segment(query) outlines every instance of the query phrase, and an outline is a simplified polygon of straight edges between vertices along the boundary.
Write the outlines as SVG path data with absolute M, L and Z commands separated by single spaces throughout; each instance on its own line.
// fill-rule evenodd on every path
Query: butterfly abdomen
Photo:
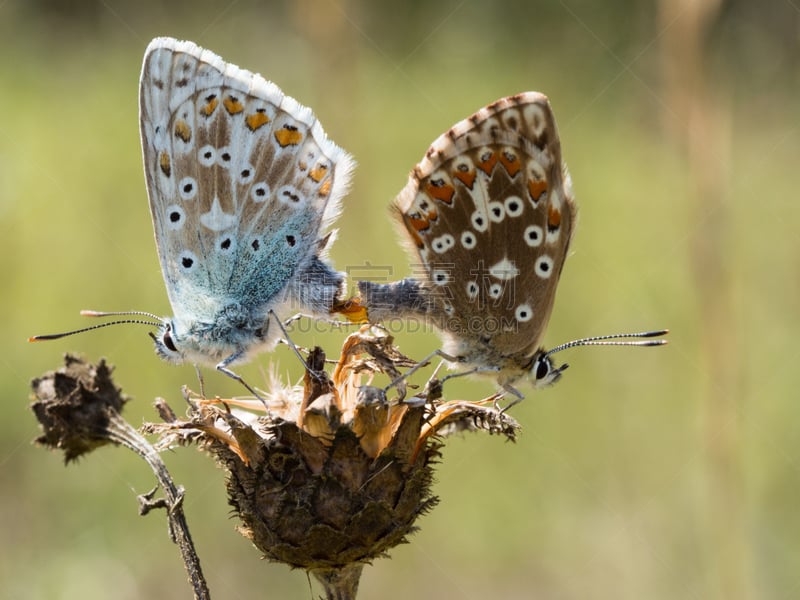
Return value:
M 395 282 L 384 284 L 368 281 L 359 281 L 358 285 L 362 303 L 367 310 L 369 321 L 374 322 L 384 322 L 393 318 L 405 318 L 416 315 L 423 316 L 431 314 L 433 307 L 433 298 L 428 290 L 424 289 L 421 283 L 414 279 L 409 278 Z

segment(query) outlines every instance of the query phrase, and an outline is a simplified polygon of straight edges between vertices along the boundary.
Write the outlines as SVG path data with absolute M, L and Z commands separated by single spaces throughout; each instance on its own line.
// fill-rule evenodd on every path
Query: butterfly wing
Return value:
M 234 301 L 253 311 L 265 310 L 286 296 L 294 275 L 317 258 L 324 229 L 337 217 L 340 201 L 347 188 L 352 159 L 328 139 L 312 112 L 281 92 L 280 88 L 256 75 L 224 62 L 220 57 L 189 42 L 160 37 L 149 44 L 145 56 L 140 89 L 141 130 L 146 179 L 158 252 L 170 301 L 177 319 L 211 322 L 221 308 Z
M 551 313 L 557 284 L 572 235 L 576 212 L 568 175 L 562 164 L 560 144 L 552 111 L 545 95 L 529 92 L 499 100 L 459 123 L 435 141 L 420 164 L 412 172 L 407 185 L 394 204 L 413 251 L 425 267 L 425 285 L 436 300 L 440 327 L 450 341 L 445 350 L 460 356 L 493 356 L 530 355 L 537 347 Z

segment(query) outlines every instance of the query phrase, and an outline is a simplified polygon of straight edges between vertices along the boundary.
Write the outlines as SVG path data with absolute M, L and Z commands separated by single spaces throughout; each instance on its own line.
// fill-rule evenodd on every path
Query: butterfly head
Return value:
M 615 334 L 578 339 L 557 346 L 549 350 L 539 349 L 532 357 L 528 371 L 528 377 L 535 388 L 542 388 L 553 384 L 561 378 L 563 372 L 570 366 L 566 363 L 557 367 L 552 358 L 552 355 L 563 350 L 577 346 L 619 345 L 626 346 L 657 346 L 667 344 L 666 340 L 652 338 L 660 338 L 668 333 L 668 329 L 631 333 Z
M 529 380 L 532 384 L 534 388 L 538 389 L 552 385 L 560 379 L 563 372 L 570 366 L 566 363 L 556 366 L 550 355 L 550 353 L 541 348 L 534 356 L 527 374 Z
M 179 342 L 174 332 L 174 323 L 170 320 L 164 319 L 159 326 L 158 333 L 148 332 L 154 342 L 156 352 L 159 357 L 168 362 L 175 363 L 181 363 L 184 359 L 184 354 L 180 349 Z

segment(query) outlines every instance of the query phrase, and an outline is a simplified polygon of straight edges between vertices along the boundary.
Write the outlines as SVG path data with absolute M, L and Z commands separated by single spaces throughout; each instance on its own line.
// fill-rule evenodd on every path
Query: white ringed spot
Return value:
M 495 223 L 499 223 L 503 221 L 505 217 L 505 209 L 502 203 L 496 201 L 492 201 L 487 204 L 489 219 Z
M 255 170 L 252 166 L 248 164 L 240 169 L 238 176 L 238 181 L 240 185 L 245 185 L 250 183 L 254 178 L 255 174 Z
M 454 237 L 450 234 L 444 234 L 432 240 L 431 247 L 436 253 L 441 254 L 452 248 L 455 244 Z
M 270 193 L 269 185 L 265 182 L 258 182 L 251 188 L 250 195 L 253 201 L 258 203 L 266 201 L 269 197 Z
M 523 236 L 525 242 L 528 246 L 533 247 L 537 247 L 541 245 L 543 240 L 543 231 L 542 227 L 535 225 L 529 225 L 525 230 Z
M 469 300 L 474 300 L 477 298 L 479 291 L 479 287 L 476 281 L 468 281 L 466 285 L 466 290 L 467 296 Z
M 535 267 L 535 271 L 538 276 L 544 279 L 550 278 L 553 270 L 553 260 L 550 256 L 546 255 L 542 255 L 536 260 Z
M 464 248 L 470 250 L 476 247 L 477 243 L 477 239 L 475 235 L 472 231 L 464 231 L 461 236 L 461 243 Z
M 185 222 L 185 211 L 178 205 L 174 204 L 166 207 L 166 221 L 167 229 L 174 231 L 181 229 Z
M 531 320 L 533 316 L 533 309 L 529 304 L 525 303 L 519 305 L 515 310 L 515 317 L 517 321 L 522 322 L 526 322 Z
M 517 196 L 509 196 L 504 202 L 504 206 L 506 214 L 510 217 L 516 217 L 521 216 L 524 210 L 524 206 L 522 200 Z
M 471 222 L 475 230 L 479 232 L 483 232 L 487 231 L 488 227 L 488 221 L 485 215 L 480 211 L 475 211 L 471 216 Z
M 450 279 L 450 275 L 448 271 L 440 269 L 436 269 L 431 272 L 432 280 L 435 285 L 442 286 L 447 285 Z
M 198 161 L 201 165 L 206 167 L 210 167 L 214 165 L 217 159 L 217 153 L 215 148 L 210 145 L 206 145 L 199 149 L 198 154 Z
M 225 146 L 218 149 L 217 152 L 217 164 L 224 168 L 230 168 L 232 159 L 231 151 L 229 147 Z
M 183 200 L 192 200 L 197 194 L 197 183 L 195 179 L 187 176 L 180 181 L 178 185 L 178 190 L 180 195 Z
M 221 254 L 232 254 L 236 249 L 237 244 L 234 236 L 230 235 L 223 235 L 218 238 L 216 242 L 216 247 Z
M 183 250 L 179 255 L 178 259 L 178 263 L 180 267 L 181 271 L 187 273 L 192 271 L 196 268 L 198 263 L 197 258 L 195 254 L 188 250 Z

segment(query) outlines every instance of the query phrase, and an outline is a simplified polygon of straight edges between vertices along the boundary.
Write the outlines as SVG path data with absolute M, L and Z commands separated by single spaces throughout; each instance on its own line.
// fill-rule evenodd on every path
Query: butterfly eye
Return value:
M 553 384 L 561 378 L 563 371 L 567 369 L 569 365 L 565 363 L 557 367 L 553 363 L 552 358 L 540 350 L 540 354 L 534 359 L 534 363 L 531 369 L 534 387 L 539 388 L 545 387 Z
M 545 357 L 543 359 L 539 359 L 537 362 L 535 377 L 538 382 L 546 378 L 550 371 L 552 366 L 550 362 L 549 358 Z
M 162 342 L 166 348 L 173 352 L 179 352 L 173 341 L 170 331 L 169 326 L 164 333 L 162 337 Z

